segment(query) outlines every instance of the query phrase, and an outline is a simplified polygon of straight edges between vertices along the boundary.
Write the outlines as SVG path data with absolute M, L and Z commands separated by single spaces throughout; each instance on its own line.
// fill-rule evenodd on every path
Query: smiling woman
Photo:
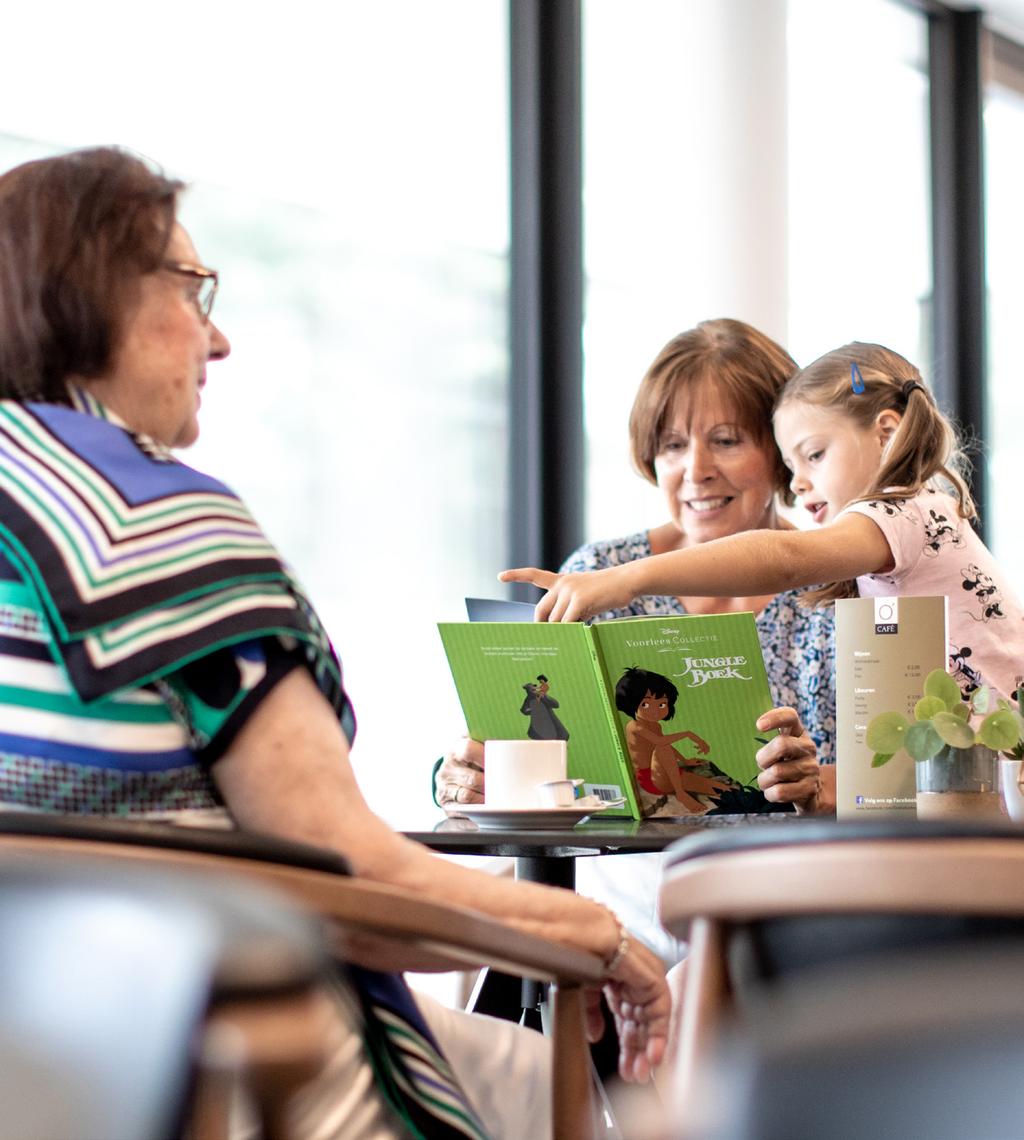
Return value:
M 566 573 L 637 565 L 652 556 L 701 547 L 712 541 L 756 529 L 782 530 L 790 526 L 778 515 L 777 500 L 790 501 L 788 475 L 771 436 L 771 414 L 776 398 L 797 366 L 788 353 L 768 336 L 739 320 L 708 320 L 674 337 L 659 353 L 641 381 L 630 416 L 629 433 L 634 467 L 660 491 L 668 521 L 622 538 L 589 543 L 569 555 L 560 571 Z M 779 707 L 759 729 L 777 728 L 783 731 L 758 753 L 761 786 L 770 802 L 812 812 L 834 811 L 834 661 L 832 612 L 802 607 L 800 590 L 773 595 L 741 596 L 642 596 L 596 615 L 600 618 L 754 611 L 773 697 Z M 579 881 L 595 876 L 585 889 L 607 899 L 669 960 L 679 957 L 680 949 L 652 920 L 660 864 L 657 857 L 631 856 L 608 860 L 586 860 Z M 465 803 L 481 799 L 484 780 L 482 747 L 469 740 L 450 753 L 436 775 L 437 799 Z
M 589 573 L 554 574 L 529 568 L 503 572 L 502 581 L 528 581 L 548 591 L 536 607 L 539 620 L 580 621 L 649 592 L 707 593 L 713 590 L 785 590 L 825 583 L 804 596 L 805 604 L 819 606 L 848 596 L 945 595 L 949 600 L 950 671 L 968 693 L 984 682 L 1006 699 L 1017 690 L 1024 610 L 1006 575 L 969 524 L 977 514 L 961 472 L 964 465 L 956 431 L 924 384 L 918 369 L 901 355 L 879 344 L 852 342 L 823 355 L 789 379 L 778 399 L 775 416 L 777 442 L 793 474 L 790 486 L 825 524 L 812 530 L 760 529 L 689 547 L 679 545 L 654 557 Z

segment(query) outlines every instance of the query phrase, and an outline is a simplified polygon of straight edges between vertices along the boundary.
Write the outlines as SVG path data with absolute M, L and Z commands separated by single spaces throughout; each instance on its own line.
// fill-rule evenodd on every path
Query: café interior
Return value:
M 581 543 L 663 524 L 664 495 L 637 474 L 626 430 L 637 385 L 665 341 L 709 318 L 741 319 L 786 347 L 799 366 L 850 340 L 886 344 L 917 365 L 936 402 L 968 441 L 977 531 L 1020 593 L 1024 587 L 1015 458 L 1024 420 L 1017 334 L 1024 308 L 1019 188 L 1024 180 L 1024 0 L 631 0 L 294 1 L 284 9 L 186 0 L 171 16 L 107 1 L 46 0 L 8 15 L 0 93 L 0 171 L 87 146 L 122 146 L 186 183 L 177 216 L 219 278 L 215 319 L 233 341 L 202 394 L 202 434 L 186 462 L 231 484 L 287 558 L 344 661 L 344 686 L 359 721 L 350 761 L 372 815 L 452 865 L 607 899 L 622 936 L 606 955 L 494 912 L 365 875 L 332 845 L 274 825 L 194 828 L 124 815 L 25 811 L 0 792 L 0 1138 L 47 1140 L 462 1136 L 568 1140 L 1001 1140 L 1024 1135 L 1024 849 L 1007 791 L 999 819 L 916 822 L 903 814 L 728 817 L 743 826 L 501 831 L 468 823 L 430 780 L 467 728 L 436 626 L 464 620 L 467 596 L 536 602 L 538 590 L 495 580 L 505 566 L 557 568 Z M 367 1118 L 368 1090 L 346 1079 L 328 1121 L 311 1119 L 307 1088 L 331 1088 L 340 975 L 396 962 L 438 1005 L 482 1012 L 548 1038 L 550 1081 L 544 1126 L 404 1115 Z M 588 1041 L 584 1022 L 631 939 L 645 943 L 672 978 L 670 1046 L 651 1083 L 630 1085 L 616 1074 L 624 1024 L 603 1002 L 604 1043 Z M 0 555 L 12 549 L 0 504 Z M 531 1098 L 512 1081 L 498 1099 Z

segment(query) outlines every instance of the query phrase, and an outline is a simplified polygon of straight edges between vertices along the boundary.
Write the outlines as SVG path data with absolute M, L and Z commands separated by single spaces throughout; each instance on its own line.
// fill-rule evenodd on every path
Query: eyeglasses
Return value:
M 165 261 L 162 266 L 169 271 L 198 280 L 199 284 L 195 295 L 194 302 L 201 318 L 204 322 L 208 321 L 218 289 L 218 275 L 216 271 L 200 266 L 173 261 Z

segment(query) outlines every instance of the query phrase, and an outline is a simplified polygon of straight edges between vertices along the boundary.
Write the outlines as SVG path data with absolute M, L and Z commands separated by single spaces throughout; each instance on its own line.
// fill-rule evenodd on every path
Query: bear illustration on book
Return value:
M 522 686 L 526 695 L 519 712 L 531 719 L 527 733 L 528 739 L 539 740 L 569 740 L 569 733 L 553 710 L 559 708 L 559 702 L 549 695 L 550 684 L 546 675 L 540 673 L 536 678 L 536 682 L 528 682 Z
M 678 690 L 673 682 L 661 674 L 634 666 L 625 670 L 615 687 L 615 706 L 629 718 L 625 731 L 629 755 L 644 801 L 644 815 L 650 815 L 664 807 L 672 795 L 688 814 L 703 814 L 713 809 L 722 793 L 740 791 L 742 786 L 705 758 L 711 749 L 706 741 L 693 732 L 687 730 L 666 734 L 662 731 L 662 722 L 671 720 L 675 713 Z M 689 740 L 703 758 L 684 756 L 674 745 L 681 740 Z

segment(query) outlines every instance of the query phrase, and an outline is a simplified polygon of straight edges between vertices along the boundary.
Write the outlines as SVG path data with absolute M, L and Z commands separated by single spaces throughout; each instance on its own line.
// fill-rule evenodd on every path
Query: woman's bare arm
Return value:
M 348 859 L 355 873 L 379 882 L 404 887 L 427 898 L 467 906 L 509 922 L 523 930 L 595 953 L 608 962 L 619 945 L 618 923 L 605 908 L 572 892 L 503 880 L 442 859 L 392 830 L 366 806 L 349 762 L 348 747 L 333 712 L 303 668 L 290 673 L 267 696 L 212 771 L 230 811 L 241 826 L 334 849 Z M 627 1033 L 619 1068 L 623 1075 L 642 1080 L 661 1059 L 670 1009 L 662 964 L 642 943 L 632 938 L 630 948 L 609 983 L 612 1008 L 628 1008 L 631 1017 L 642 1019 L 644 1034 Z

